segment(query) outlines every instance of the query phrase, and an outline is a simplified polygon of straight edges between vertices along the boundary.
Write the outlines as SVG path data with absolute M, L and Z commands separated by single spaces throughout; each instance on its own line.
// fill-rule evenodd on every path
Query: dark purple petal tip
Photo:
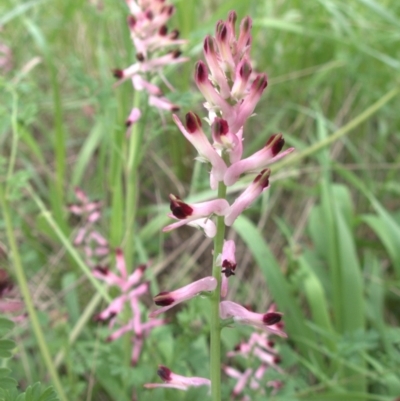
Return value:
M 162 380 L 166 382 L 172 381 L 171 380 L 171 373 L 172 373 L 170 369 L 164 366 L 160 365 L 157 371 L 157 373 Z
M 270 312 L 263 315 L 263 323 L 266 325 L 273 325 L 281 321 L 282 317 L 282 314 L 277 312 Z

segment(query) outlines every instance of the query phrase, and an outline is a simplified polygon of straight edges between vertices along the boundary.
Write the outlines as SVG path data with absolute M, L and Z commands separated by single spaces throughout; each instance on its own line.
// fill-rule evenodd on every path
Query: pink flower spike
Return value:
M 185 301 L 190 299 L 198 295 L 203 292 L 207 292 L 214 291 L 217 286 L 217 281 L 213 276 L 209 276 L 202 279 L 196 281 L 188 285 L 174 291 L 168 292 L 162 292 L 154 297 L 154 302 L 159 306 L 163 307 L 149 314 L 149 318 L 153 318 L 166 311 L 178 304 Z
M 227 226 L 231 226 L 239 215 L 254 202 L 257 197 L 265 190 L 269 187 L 269 182 L 270 170 L 266 169 L 260 172 L 260 173 L 249 186 L 234 202 L 230 207 L 227 213 L 226 213 L 224 221 Z
M 282 314 L 277 312 L 271 312 L 263 314 L 252 312 L 248 310 L 244 307 L 238 304 L 231 301 L 222 301 L 220 304 L 220 317 L 223 319 L 233 318 L 235 322 L 242 324 L 247 324 L 264 330 L 271 333 L 278 335 L 282 337 L 287 337 L 286 333 L 278 329 L 270 327 L 281 321 Z
M 187 377 L 179 375 L 174 373 L 168 368 L 164 366 L 160 365 L 157 373 L 164 382 L 165 383 L 149 383 L 144 385 L 144 387 L 149 389 L 154 388 L 158 388 L 162 387 L 167 388 L 174 388 L 183 390 L 187 390 L 191 387 L 196 387 L 205 385 L 210 387 L 212 382 L 208 379 L 199 377 Z
M 174 113 L 173 118 L 179 129 L 182 133 L 196 149 L 198 152 L 200 157 L 200 161 L 205 161 L 211 163 L 212 167 L 212 173 L 218 181 L 222 181 L 227 168 L 226 164 L 221 157 L 212 146 L 202 129 L 200 118 L 194 113 L 186 113 L 186 122 L 187 130 L 183 125 L 177 116 Z

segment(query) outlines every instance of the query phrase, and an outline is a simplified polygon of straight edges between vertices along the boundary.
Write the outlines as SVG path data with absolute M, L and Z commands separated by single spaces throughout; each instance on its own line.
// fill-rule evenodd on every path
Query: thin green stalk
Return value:
M 139 163 L 139 158 L 143 143 L 143 130 L 139 130 L 139 124 L 135 123 L 132 127 L 129 142 L 127 163 L 125 173 L 126 197 L 125 214 L 126 228 L 125 226 L 124 252 L 127 268 L 131 270 L 134 262 L 134 256 L 135 252 L 134 247 L 134 239 L 135 233 L 134 226 L 137 209 L 138 189 L 138 179 L 137 170 Z M 140 92 L 136 91 L 135 90 L 133 106 L 139 108 L 140 104 Z
M 291 156 L 285 158 L 281 161 L 270 167 L 273 173 L 284 167 L 289 166 L 315 153 L 341 138 L 343 136 L 347 134 L 360 124 L 365 121 L 396 96 L 400 93 L 400 88 L 396 87 L 388 92 L 369 107 L 356 117 L 325 139 L 314 144 L 303 151 Z
M 212 401 L 221 401 L 221 357 L 220 334 L 221 330 L 219 309 L 221 284 L 221 269 L 216 262 L 217 258 L 222 252 L 225 233 L 225 225 L 223 216 L 219 216 L 217 219 L 217 232 L 214 241 L 214 252 L 213 275 L 217 281 L 217 287 L 211 298 L 210 341 L 210 367 L 211 391 Z M 218 189 L 218 198 L 226 199 L 227 188 L 223 182 L 220 182 Z
M 62 401 L 68 401 L 56 369 L 51 358 L 50 352 L 48 348 L 46 340 L 43 334 L 28 286 L 27 281 L 21 261 L 13 229 L 10 211 L 3 187 L 0 185 L 0 201 L 6 228 L 7 235 L 11 251 L 13 263 L 20 291 L 21 291 L 28 313 L 33 330 L 43 359 L 51 378 L 55 388 L 59 396 Z
M 71 243 L 57 224 L 50 212 L 46 208 L 40 198 L 38 197 L 30 186 L 27 186 L 27 189 L 31 197 L 39 208 L 43 216 L 47 222 L 66 249 L 69 254 L 75 261 L 82 271 L 87 277 L 89 281 L 93 284 L 99 294 L 101 294 L 102 298 L 109 303 L 111 302 L 111 298 L 102 284 L 100 284 L 98 280 L 96 280 L 91 271 L 87 266 Z

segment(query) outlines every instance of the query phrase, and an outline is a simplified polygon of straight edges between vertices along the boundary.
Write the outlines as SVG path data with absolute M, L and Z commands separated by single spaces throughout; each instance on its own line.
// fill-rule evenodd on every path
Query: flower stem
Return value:
M 0 203 L 3 214 L 8 239 L 11 251 L 13 263 L 18 284 L 24 300 L 32 327 L 34 333 L 42 356 L 47 369 L 50 375 L 56 391 L 61 401 L 68 401 L 62 385 L 57 371 L 51 358 L 50 352 L 48 348 L 47 343 L 40 325 L 36 310 L 29 290 L 27 281 L 21 260 L 12 224 L 12 220 L 8 202 L 6 198 L 6 190 L 0 184 Z
M 210 350 L 210 367 L 211 391 L 212 401 L 221 401 L 221 358 L 220 335 L 221 330 L 220 323 L 219 309 L 221 284 L 221 267 L 216 264 L 217 256 L 222 253 L 225 231 L 224 216 L 217 217 L 217 232 L 214 241 L 214 252 L 213 275 L 217 280 L 217 287 L 211 298 L 210 341 L 211 341 Z M 218 198 L 226 199 L 227 187 L 221 181 L 218 188 Z
M 125 211 L 125 218 L 126 224 L 124 242 L 124 253 L 127 269 L 132 269 L 134 262 L 134 245 L 134 229 L 137 206 L 138 185 L 137 178 L 137 170 L 139 163 L 139 158 L 143 145 L 143 130 L 139 129 L 140 122 L 135 122 L 132 127 L 128 147 L 127 161 L 125 171 L 126 198 Z M 140 92 L 136 91 L 135 90 L 134 95 L 133 107 L 139 108 L 141 101 Z

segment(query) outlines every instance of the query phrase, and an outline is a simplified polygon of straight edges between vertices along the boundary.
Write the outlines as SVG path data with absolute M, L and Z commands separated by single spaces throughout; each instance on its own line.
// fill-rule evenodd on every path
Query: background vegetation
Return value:
M 284 374 L 270 372 L 284 382 L 283 389 L 270 399 L 295 400 L 394 400 L 400 396 L 400 313 L 399 300 L 400 290 L 399 137 L 400 3 L 396 0 L 262 0 L 174 1 L 177 8 L 173 23 L 189 41 L 183 52 L 192 59 L 186 65 L 168 69 L 165 74 L 178 90 L 168 96 L 182 107 L 181 115 L 192 109 L 204 116 L 192 72 L 206 34 L 212 33 L 216 22 L 234 8 L 240 17 L 250 15 L 253 19 L 253 57 L 259 71 L 267 71 L 270 84 L 245 131 L 245 151 L 248 155 L 262 146 L 272 132 L 283 132 L 288 144 L 297 148 L 297 154 L 273 167 L 273 185 L 260 201 L 236 222 L 229 235 L 238 241 L 238 269 L 231 291 L 243 302 L 262 312 L 273 299 L 284 314 L 289 339 L 278 343 Z M 62 387 L 69 400 L 128 400 L 132 399 L 199 400 L 206 396 L 203 391 L 142 390 L 142 383 L 154 381 L 159 362 L 182 374 L 208 375 L 206 308 L 200 299 L 169 315 L 172 324 L 155 330 L 147 341 L 138 367 L 130 367 L 126 357 L 128 341 L 105 342 L 109 329 L 93 322 L 92 316 L 106 306 L 104 292 L 94 286 L 82 261 L 81 251 L 71 245 L 80 222 L 70 217 L 66 205 L 75 201 L 73 190 L 77 185 L 104 204 L 100 230 L 113 247 L 124 246 L 130 266 L 151 261 L 148 277 L 152 282 L 152 293 L 187 283 L 211 270 L 210 243 L 199 233 L 189 229 L 162 235 L 169 192 L 192 200 L 205 199 L 210 195 L 204 167 L 192 163 L 195 153 L 183 139 L 168 115 L 149 109 L 139 125 L 143 138 L 137 172 L 137 216 L 133 227 L 125 221 L 124 163 L 125 119 L 132 105 L 133 90 L 129 82 L 113 89 L 112 68 L 129 66 L 135 58 L 126 23 L 127 8 L 123 0 L 33 0 L 29 1 L 3 0 L 0 6 L 0 41 L 12 49 L 12 68 L 0 72 L 0 158 L 2 192 L 7 190 L 0 221 L 0 268 L 7 270 L 21 288 L 22 266 L 36 319 L 28 318 L 1 333 L 16 342 L 14 356 L 6 362 L 22 391 L 37 381 Z M 231 349 L 248 331 L 223 330 L 224 352 Z M 227 378 L 224 385 L 226 398 L 235 383 Z M 133 243 L 123 242 L 128 229 L 135 233 Z M 266 398 L 247 389 L 252 401 Z M 34 334 L 41 326 L 44 344 Z M 150 296 L 142 307 L 152 307 Z

